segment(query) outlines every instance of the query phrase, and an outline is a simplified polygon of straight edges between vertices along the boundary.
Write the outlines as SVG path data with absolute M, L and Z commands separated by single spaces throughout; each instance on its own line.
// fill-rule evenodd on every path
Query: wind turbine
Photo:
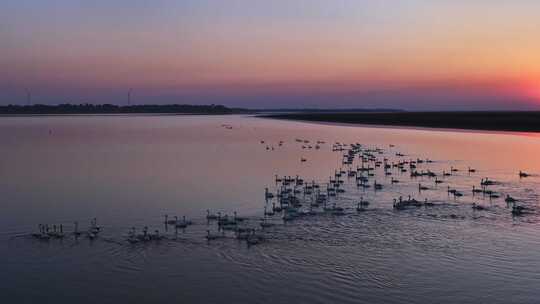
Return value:
M 30 106 L 31 104 L 31 93 L 29 89 L 27 88 L 25 89 L 26 93 L 27 101 L 27 105 Z
M 131 94 L 133 89 L 131 87 L 128 91 L 127 97 L 128 97 L 127 103 L 129 107 L 131 104 Z

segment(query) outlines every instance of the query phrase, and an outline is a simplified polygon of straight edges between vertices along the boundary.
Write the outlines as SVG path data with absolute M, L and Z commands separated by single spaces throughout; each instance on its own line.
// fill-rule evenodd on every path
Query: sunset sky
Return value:
M 540 109 L 540 1 L 536 0 L 268 0 L 107 1 L 56 0 L 2 0 L 0 4 L 0 104 L 26 103 L 26 87 L 32 92 L 32 103 L 125 103 L 128 88 L 133 88 L 133 103 L 213 103 L 254 108 L 293 107 L 389 107 L 413 110 L 460 109 Z

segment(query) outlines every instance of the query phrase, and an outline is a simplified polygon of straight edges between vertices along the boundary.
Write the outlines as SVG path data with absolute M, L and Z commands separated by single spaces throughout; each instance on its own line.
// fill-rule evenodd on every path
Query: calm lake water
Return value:
M 240 116 L 70 116 L 66 117 L 0 117 L 0 262 L 0 303 L 156 303 L 160 302 L 203 303 L 538 303 L 540 296 L 540 219 L 537 213 L 540 177 L 532 176 L 520 180 L 517 172 L 540 173 L 540 137 L 536 134 L 442 131 L 315 124 Z M 342 153 L 331 150 L 335 142 L 382 148 L 390 162 L 400 159 L 395 153 L 406 154 L 401 159 L 430 158 L 434 163 L 418 165 L 418 170 L 429 169 L 439 174 L 453 167 L 460 170 L 437 185 L 427 177 L 411 179 L 409 174 L 396 171 L 389 177 L 378 167 L 370 180 L 383 184 L 383 190 L 358 189 L 355 181 L 343 176 L 345 192 L 330 200 L 345 209 L 346 215 L 336 216 L 322 213 L 285 223 L 277 215 L 268 220 L 277 224 L 265 230 L 266 242 L 250 247 L 227 232 L 227 238 L 208 242 L 205 238 L 208 229 L 217 234 L 217 225 L 206 221 L 206 210 L 231 214 L 235 211 L 250 219 L 248 224 L 257 227 L 265 205 L 264 188 L 276 191 L 275 175 L 300 176 L 306 180 L 326 183 L 342 165 Z M 45 241 L 32 238 L 38 224 L 61 225 L 70 232 L 76 220 L 84 231 L 95 216 L 103 229 L 97 239 L 67 237 Z M 130 244 L 126 239 L 131 226 L 140 230 L 145 226 L 158 230 L 168 238 L 157 242 Z M 434 202 L 435 206 L 395 211 L 392 207 L 393 198 L 409 195 Z M 471 189 L 485 177 L 501 182 L 489 188 L 503 196 L 491 200 L 481 194 L 473 195 Z M 183 231 L 163 225 L 165 214 L 188 217 L 194 223 Z M 531 209 L 530 214 L 514 217 L 503 197 L 507 194 L 519 199 L 521 204 Z M 366 212 L 357 213 L 355 208 L 360 196 L 372 203 Z M 463 192 L 464 196 L 456 199 L 447 193 L 448 186 Z M 315 145 L 315 141 L 324 141 L 320 149 L 302 149 L 302 145 Z M 476 212 L 470 207 L 474 201 L 488 209 Z M 418 193 L 418 182 L 431 189 Z M 310 144 L 298 143 L 296 139 L 310 140 Z M 401 183 L 391 184 L 391 178 L 398 178 Z M 469 175 L 467 167 L 478 171 Z

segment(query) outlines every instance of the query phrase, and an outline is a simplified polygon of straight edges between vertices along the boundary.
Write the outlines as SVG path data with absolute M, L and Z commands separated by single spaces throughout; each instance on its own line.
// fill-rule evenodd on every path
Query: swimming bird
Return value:
M 32 236 L 35 238 L 42 240 L 49 240 L 50 238 L 46 231 L 45 225 L 39 224 L 38 227 L 38 232 L 32 233 Z
M 134 244 L 139 242 L 140 241 L 136 234 L 136 228 L 134 227 L 132 227 L 130 231 L 128 233 L 128 237 L 127 239 L 129 243 Z
M 187 220 L 186 222 L 186 218 L 187 217 L 183 216 L 183 220 L 182 221 L 178 221 L 178 219 L 175 224 L 174 224 L 176 228 L 180 228 L 182 229 L 187 228 L 188 224 Z M 177 218 L 176 216 L 175 218 Z
M 270 190 L 267 188 L 265 188 L 265 197 L 266 199 L 270 199 L 274 197 L 274 194 L 268 191 Z
M 418 185 L 419 192 L 422 191 L 431 189 L 429 187 L 423 186 L 422 186 L 420 182 Z
M 475 188 L 475 187 L 473 184 L 472 191 L 474 193 L 480 193 L 484 191 L 481 189 Z
M 265 205 L 264 210 L 264 215 L 267 216 L 267 215 L 269 216 L 273 216 L 275 214 L 273 210 L 271 211 L 267 211 L 267 207 Z
M 506 199 L 505 197 L 505 202 L 508 203 L 515 203 L 517 200 L 514 198 L 507 194 Z
M 425 197 L 424 206 L 426 207 L 430 206 L 434 206 L 435 204 L 432 202 L 428 201 L 427 197 L 426 199 Z
M 64 237 L 63 226 L 61 223 L 59 226 L 59 230 L 55 233 L 54 237 L 57 238 L 62 238 Z
M 393 208 L 396 209 L 400 210 L 405 208 L 405 204 L 402 202 L 401 197 L 400 198 L 399 203 L 394 197 L 393 202 Z
M 100 232 L 101 230 L 101 226 L 98 226 L 97 223 L 97 218 L 93 218 L 91 222 L 90 230 L 94 233 L 96 234 Z
M 234 216 L 233 220 L 237 222 L 242 222 L 247 220 L 247 218 L 246 217 L 242 217 L 238 216 L 236 210 L 234 213 Z
M 233 225 L 237 225 L 237 222 L 229 218 L 230 217 L 226 214 L 223 216 L 221 216 L 221 212 L 218 212 L 218 226 L 222 226 Z
M 78 229 L 78 223 L 76 220 L 74 223 L 74 230 L 73 234 L 77 237 L 81 235 L 81 233 Z
M 485 207 L 481 205 L 474 203 L 472 205 L 472 209 L 475 210 L 485 210 Z
M 253 229 L 251 234 L 248 236 L 246 240 L 248 245 L 250 246 L 259 244 L 260 243 L 264 240 L 264 237 L 262 235 L 258 235 L 255 233 L 255 229 Z
M 500 195 L 494 192 L 493 191 L 490 195 L 489 193 L 489 198 L 491 199 L 495 198 L 499 198 L 500 196 Z
M 173 217 L 176 219 L 172 220 L 168 220 L 168 216 L 166 213 L 165 218 L 165 224 L 174 225 L 178 222 L 178 218 L 177 216 Z
M 362 196 L 360 198 L 360 202 L 358 204 L 361 206 L 368 206 L 370 203 L 368 201 L 364 200 Z
M 209 220 L 214 220 L 218 218 L 219 217 L 215 214 L 211 214 L 209 209 L 207 209 L 207 213 L 206 218 Z
M 524 215 L 522 214 L 526 213 L 527 208 L 522 206 L 517 205 L 513 205 L 511 213 L 514 215 Z
M 150 241 L 151 239 L 150 235 L 148 233 L 148 228 L 146 225 L 143 229 L 143 234 L 138 236 L 139 240 L 143 241 L 144 242 Z
M 90 227 L 87 232 L 87 237 L 92 240 L 96 238 L 101 230 L 101 227 L 97 225 L 97 218 L 93 218 L 95 219 L 92 219 Z
M 481 185 L 484 186 L 494 185 L 496 182 L 492 180 L 489 180 L 486 176 L 486 178 L 481 180 Z
M 150 239 L 153 240 L 154 240 L 158 241 L 163 239 L 165 237 L 163 236 L 159 233 L 159 229 L 158 231 L 157 229 L 155 230 L 153 235 L 150 235 Z

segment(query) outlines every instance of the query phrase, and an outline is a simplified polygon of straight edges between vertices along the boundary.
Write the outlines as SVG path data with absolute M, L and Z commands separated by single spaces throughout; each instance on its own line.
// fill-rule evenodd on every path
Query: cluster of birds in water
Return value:
M 51 238 L 58 239 L 62 239 L 68 235 L 64 233 L 63 224 L 56 225 L 42 224 L 38 224 L 38 231 L 31 234 L 34 238 L 42 240 L 50 240 Z M 84 233 L 80 231 L 78 226 L 78 222 L 74 222 L 74 229 L 71 234 L 76 237 L 80 237 L 84 235 L 92 240 L 98 237 L 98 235 L 102 229 L 97 223 L 97 218 L 93 218 L 90 222 L 90 225 L 87 231 Z
M 317 141 L 315 145 L 311 145 L 309 140 L 297 139 L 295 139 L 295 141 L 302 144 L 302 149 L 306 149 L 310 150 L 313 149 L 317 150 L 321 149 L 321 145 L 325 144 L 325 141 Z M 271 144 L 268 144 L 263 140 L 259 142 L 262 144 L 266 144 L 266 150 L 275 150 L 275 146 Z M 284 141 L 279 141 L 277 145 L 278 147 L 282 147 L 284 143 Z M 302 163 L 308 160 L 305 158 L 301 158 Z
M 335 142 L 331 151 L 341 153 L 341 168 L 335 170 L 328 180 L 323 182 L 307 181 L 299 176 L 283 176 L 275 175 L 275 191 L 271 192 L 269 188 L 265 188 L 265 202 L 263 217 L 258 219 L 258 225 L 253 225 L 254 219 L 240 216 L 235 212 L 231 215 L 207 211 L 206 218 L 208 225 L 213 224 L 217 225 L 217 232 L 212 232 L 208 228 L 205 238 L 209 241 L 218 239 L 229 238 L 225 231 L 231 231 L 236 239 L 243 240 L 249 245 L 256 245 L 266 240 L 264 230 L 278 224 L 277 220 L 287 222 L 303 217 L 327 214 L 334 216 L 342 216 L 352 211 L 358 213 L 366 211 L 371 203 L 360 195 L 351 209 L 338 205 L 339 200 L 335 198 L 346 191 L 346 183 L 363 190 L 371 188 L 375 191 L 382 191 L 388 186 L 376 181 L 377 167 L 386 178 L 390 175 L 389 185 L 403 182 L 393 177 L 397 172 L 401 176 L 408 175 L 412 181 L 422 176 L 428 178 L 436 185 L 448 182 L 451 177 L 461 170 L 452 166 L 447 170 L 438 174 L 427 168 L 433 161 L 429 159 L 412 159 L 401 153 L 395 151 L 391 160 L 385 150 L 380 148 L 367 148 L 359 143 L 349 144 Z M 76 237 L 86 237 L 92 240 L 97 238 L 102 229 L 94 218 L 86 232 L 79 231 L 78 222 L 74 222 L 74 231 L 65 234 L 63 225 L 38 224 L 38 231 L 31 234 L 34 238 L 42 240 L 61 239 L 70 234 Z M 478 186 L 472 185 L 472 196 L 479 195 L 493 199 L 504 198 L 514 216 L 520 216 L 534 212 L 533 208 L 520 204 L 519 200 L 509 195 L 503 196 L 489 187 L 500 183 L 487 178 L 482 178 Z M 144 227 L 139 234 L 134 226 L 127 234 L 126 241 L 132 244 L 156 241 L 168 238 L 157 230 L 149 231 L 148 227 Z M 413 208 L 436 206 L 435 202 L 427 199 L 419 200 L 410 195 L 406 198 L 400 196 L 393 199 L 393 209 L 397 211 Z M 172 226 L 176 229 L 186 229 L 194 223 L 183 216 L 181 220 L 177 215 L 172 218 L 165 214 L 164 227 Z M 309 140 L 296 139 L 303 149 L 320 149 L 325 141 L 317 141 L 313 146 Z M 448 186 L 441 188 L 456 199 L 464 196 L 464 192 Z M 418 193 L 437 189 L 418 182 Z M 489 208 L 476 202 L 471 205 L 472 210 L 485 210 Z M 532 175 L 519 170 L 519 178 L 525 178 Z M 475 168 L 467 167 L 466 172 L 469 175 L 476 173 Z M 267 145 L 266 150 L 274 149 L 273 145 Z M 307 162 L 306 157 L 301 157 L 300 162 Z M 279 141 L 278 146 L 282 146 L 285 141 Z M 458 217 L 452 213 L 451 218 Z M 265 146 L 265 141 L 259 141 Z M 389 148 L 396 148 L 393 144 Z

